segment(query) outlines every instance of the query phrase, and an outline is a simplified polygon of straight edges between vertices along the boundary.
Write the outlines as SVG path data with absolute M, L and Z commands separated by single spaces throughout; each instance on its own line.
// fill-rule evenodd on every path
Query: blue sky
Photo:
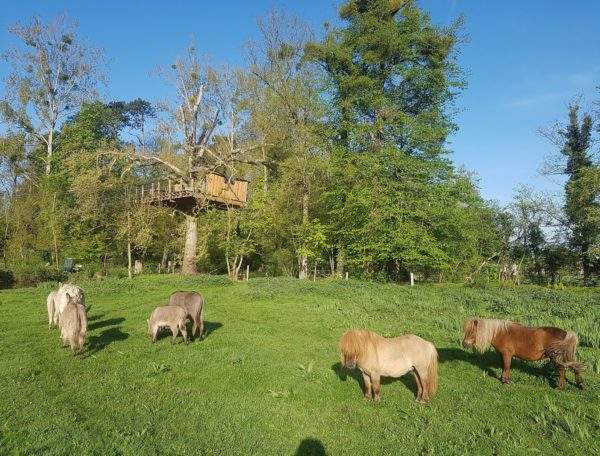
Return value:
M 466 73 L 468 87 L 457 102 L 461 111 L 457 120 L 460 129 L 450 140 L 454 163 L 478 174 L 483 197 L 506 203 L 519 183 L 530 184 L 539 190 L 560 193 L 562 186 L 560 179 L 539 176 L 538 171 L 545 157 L 553 151 L 552 146 L 537 133 L 538 128 L 565 120 L 567 105 L 577 96 L 582 95 L 587 103 L 600 99 L 600 93 L 596 88 L 600 83 L 600 1 L 580 0 L 576 2 L 543 1 L 419 0 L 436 24 L 447 24 L 461 12 L 466 16 L 465 31 L 469 41 L 461 46 L 459 61 Z M 105 0 L 101 2 L 57 0 L 49 1 L 20 0 L 4 3 L 0 20 L 0 52 L 14 45 L 13 39 L 7 32 L 8 25 L 18 21 L 26 21 L 33 13 L 48 17 L 64 12 L 80 23 L 80 34 L 93 44 L 104 49 L 110 60 L 109 85 L 103 92 L 106 99 L 132 99 L 138 97 L 154 100 L 167 95 L 165 85 L 149 73 L 158 64 L 168 64 L 191 40 L 215 63 L 242 64 L 242 45 L 256 33 L 256 18 L 262 16 L 273 6 L 292 12 L 311 24 L 319 34 L 325 21 L 335 22 L 338 0 L 232 0 L 221 2 L 173 0 L 169 2 L 152 0 L 141 2 Z M 6 63 L 0 65 L 0 77 L 4 78 L 7 72 Z

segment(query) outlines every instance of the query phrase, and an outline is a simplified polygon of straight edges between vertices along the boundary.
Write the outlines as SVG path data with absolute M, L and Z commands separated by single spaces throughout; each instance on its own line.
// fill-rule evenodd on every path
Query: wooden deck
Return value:
M 189 212 L 199 207 L 212 206 L 223 210 L 229 207 L 241 208 L 246 206 L 247 200 L 248 181 L 241 179 L 229 179 L 222 175 L 215 173 L 209 173 L 203 180 L 187 183 L 182 180 L 178 181 L 167 180 L 155 182 L 136 189 L 136 195 L 139 201 L 166 206 L 185 212 Z

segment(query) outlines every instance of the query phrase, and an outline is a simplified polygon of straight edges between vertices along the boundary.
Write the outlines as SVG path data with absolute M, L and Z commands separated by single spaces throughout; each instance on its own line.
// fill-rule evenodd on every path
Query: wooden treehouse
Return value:
M 152 204 L 170 207 L 185 213 L 189 213 L 199 208 L 210 206 L 221 209 L 245 207 L 247 201 L 248 181 L 243 179 L 233 179 L 217 173 L 209 172 L 204 179 L 192 180 L 188 182 L 181 180 L 177 181 L 169 180 L 154 182 L 136 189 L 136 194 L 139 200 Z

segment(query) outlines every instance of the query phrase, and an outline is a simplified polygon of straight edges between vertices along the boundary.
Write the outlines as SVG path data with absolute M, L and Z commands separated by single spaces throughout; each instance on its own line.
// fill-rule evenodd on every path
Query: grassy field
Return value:
M 81 284 L 87 293 L 89 328 L 86 356 L 77 358 L 59 344 L 57 330 L 48 333 L 45 300 L 50 286 L 0 292 L 0 451 L 4 454 L 194 454 L 316 455 L 401 454 L 600 454 L 600 290 L 556 290 L 533 287 L 476 289 L 450 285 L 408 287 L 359 282 L 304 282 L 288 279 L 256 279 L 246 283 L 232 283 L 221 277 L 144 276 L 131 281 L 114 279 Z M 494 353 L 474 354 L 460 348 L 461 320 L 472 315 L 515 319 L 530 324 L 551 324 L 578 331 L 580 338 L 579 358 L 587 362 L 584 391 L 575 388 L 571 372 L 565 392 L 554 391 L 554 374 L 548 363 L 514 363 L 513 384 L 505 386 L 499 382 L 499 357 Z M 381 403 L 363 402 L 357 375 L 340 371 L 337 342 L 345 328 L 366 327 L 388 336 L 414 332 L 437 345 L 441 361 L 439 393 L 428 406 L 414 404 L 415 386 L 412 376 L 383 382 Z M 167 333 L 154 345 L 146 335 L 146 317 L 176 289 L 194 289 L 206 295 L 206 338 L 172 345 Z

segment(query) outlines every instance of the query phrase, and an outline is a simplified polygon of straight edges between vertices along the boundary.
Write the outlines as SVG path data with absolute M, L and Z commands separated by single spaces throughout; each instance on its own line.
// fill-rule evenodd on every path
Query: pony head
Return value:
M 464 322 L 463 333 L 463 346 L 468 347 L 472 347 L 481 352 L 486 351 L 491 345 L 494 339 L 497 335 L 506 331 L 513 322 L 507 320 L 472 318 Z
M 463 331 L 463 342 L 462 340 L 463 347 L 473 347 L 476 342 L 477 331 L 478 319 L 474 318 L 470 318 L 464 322 Z
M 340 340 L 339 346 L 340 352 L 340 359 L 342 367 L 350 369 L 355 369 L 358 359 L 363 355 L 366 341 L 365 339 L 366 333 L 365 331 L 351 330 L 344 333 Z

